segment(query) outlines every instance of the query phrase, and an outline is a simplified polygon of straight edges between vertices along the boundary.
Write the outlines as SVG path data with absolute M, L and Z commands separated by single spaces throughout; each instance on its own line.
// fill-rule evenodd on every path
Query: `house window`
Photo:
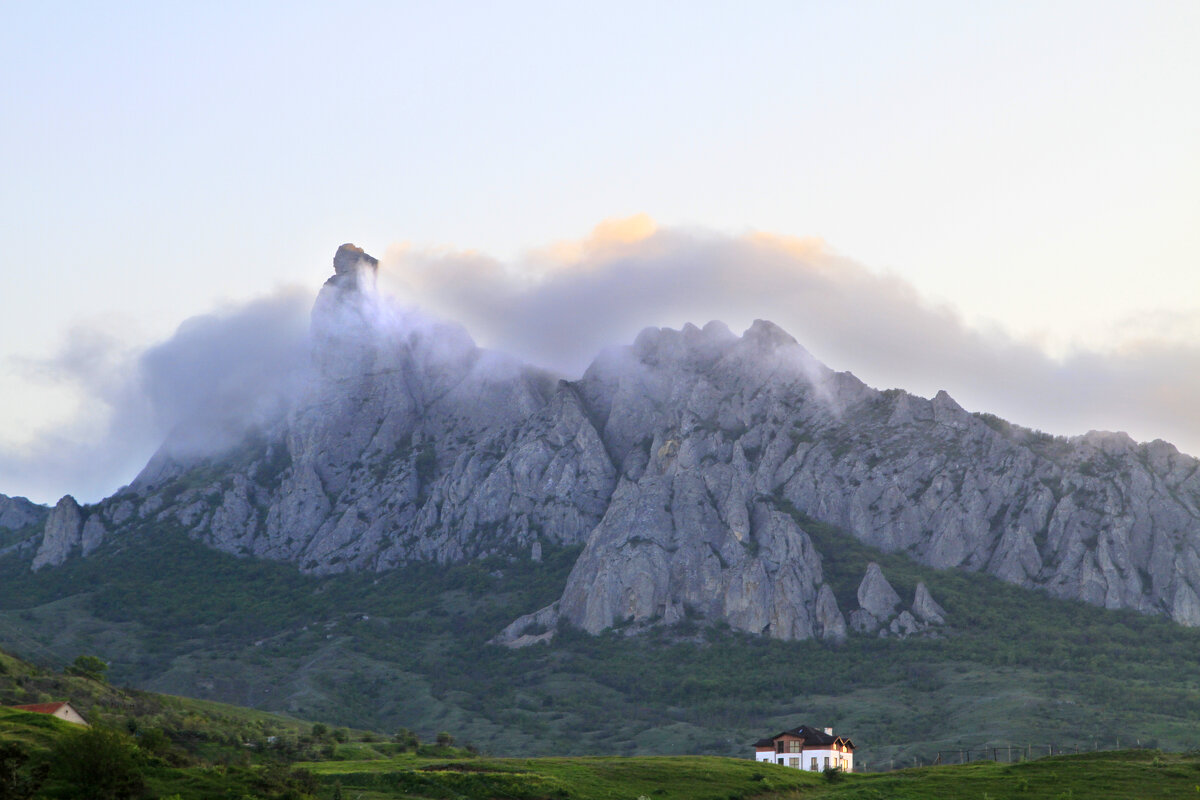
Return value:
M 788 752 L 793 753 L 797 753 L 801 752 L 801 742 L 797 740 L 792 740 L 788 742 Z
M 784 759 L 781 757 L 777 759 L 777 761 L 779 765 L 783 765 L 784 763 Z
M 800 759 L 797 757 L 792 757 L 788 759 L 788 767 L 799 768 L 800 764 Z
M 829 769 L 830 765 L 830 757 L 825 755 L 824 760 L 824 767 L 825 769 Z
M 811 757 L 811 771 L 817 771 L 818 767 L 818 761 L 816 756 Z

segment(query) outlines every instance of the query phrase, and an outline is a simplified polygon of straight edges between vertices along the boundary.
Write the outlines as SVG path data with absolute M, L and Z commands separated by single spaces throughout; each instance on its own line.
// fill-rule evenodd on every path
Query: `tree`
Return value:
M 419 737 L 413 732 L 406 728 L 401 728 L 394 736 L 394 741 L 406 750 L 410 749 L 414 750 L 420 745 Z
M 89 678 L 103 683 L 107 682 L 106 673 L 109 665 L 99 657 L 88 655 L 79 655 L 67 669 L 67 673 Z
M 64 797 L 92 800 L 127 800 L 141 794 L 144 788 L 140 753 L 129 737 L 115 730 L 94 726 L 60 739 L 54 750 L 50 775 L 65 785 Z
M 436 745 L 443 747 L 449 747 L 453 745 L 455 740 L 453 735 L 448 732 L 439 732 L 436 736 Z
M 25 800 L 33 796 L 44 781 L 49 769 L 48 765 L 42 764 L 25 769 L 26 763 L 29 759 L 29 754 L 15 742 L 0 742 L 0 798 L 7 800 Z

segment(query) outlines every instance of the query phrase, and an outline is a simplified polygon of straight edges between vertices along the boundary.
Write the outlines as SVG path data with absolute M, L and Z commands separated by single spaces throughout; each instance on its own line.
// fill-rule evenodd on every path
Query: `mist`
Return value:
M 910 283 L 895 275 L 880 273 L 839 254 L 822 241 L 756 233 L 734 236 L 699 230 L 657 227 L 647 216 L 605 222 L 584 239 L 559 243 L 506 263 L 479 253 L 392 246 L 381 261 L 381 282 L 399 296 L 464 324 L 479 341 L 568 375 L 579 375 L 601 347 L 631 341 L 642 327 L 722 320 L 741 332 L 757 317 L 775 321 L 833 370 L 850 371 L 875 388 L 899 387 L 928 398 L 943 388 L 970 410 L 992 412 L 1021 425 L 1070 436 L 1097 429 L 1126 431 L 1137 440 L 1167 439 L 1188 453 L 1200 453 L 1200 420 L 1192 410 L 1200 406 L 1200 348 L 1172 332 L 1197 329 L 1200 319 L 1159 316 L 1113 322 L 1130 333 L 1118 346 L 1103 350 L 1078 347 L 1065 355 L 1053 356 L 1039 343 L 1012 335 L 995 326 L 973 327 L 951 306 L 930 302 Z
M 0 493 L 27 496 L 38 502 L 52 502 L 68 492 L 84 503 L 100 500 L 131 480 L 169 436 L 181 455 L 211 452 L 235 443 L 251 429 L 277 418 L 302 379 L 307 359 L 308 316 L 314 293 L 290 287 L 245 304 L 223 306 L 209 314 L 187 319 L 168 340 L 141 349 L 95 326 L 72 329 L 58 355 L 46 361 L 25 363 L 25 372 L 33 379 L 54 383 L 82 399 L 69 425 L 37 432 L 25 445 L 0 451 Z
M 943 388 L 969 410 L 988 411 L 1021 425 L 1072 436 L 1093 429 L 1124 430 L 1138 440 L 1167 439 L 1187 452 L 1200 454 L 1200 347 L 1170 336 L 1171 326 L 1197 324 L 1195 319 L 1123 321 L 1137 335 L 1108 350 L 1080 348 L 1057 358 L 1033 341 L 969 324 L 954 308 L 929 301 L 910 283 L 843 257 L 819 239 L 799 239 L 756 233 L 734 236 L 703 230 L 660 227 L 643 216 L 603 223 L 585 239 L 555 243 L 506 262 L 477 252 L 394 245 L 381 258 L 378 284 L 384 300 L 373 298 L 371 331 L 397 342 L 413 327 L 448 338 L 458 326 L 436 323 L 439 318 L 463 325 L 478 343 L 571 378 L 579 377 L 600 349 L 630 343 L 642 328 L 721 320 L 740 333 L 757 317 L 772 320 L 790 333 L 819 360 L 837 371 L 850 371 L 875 388 L 899 387 L 928 398 Z M 167 437 L 182 455 L 211 452 L 235 443 L 250 430 L 279 419 L 309 380 L 309 318 L 316 291 L 289 287 L 245 304 L 231 304 L 184 322 L 168 340 L 140 348 L 96 329 L 78 328 L 69 333 L 55 358 L 27 365 L 30 375 L 74 390 L 84 400 L 70 424 L 36 433 L 27 444 L 0 452 L 0 492 L 50 503 L 68 491 L 84 502 L 98 500 L 130 481 Z

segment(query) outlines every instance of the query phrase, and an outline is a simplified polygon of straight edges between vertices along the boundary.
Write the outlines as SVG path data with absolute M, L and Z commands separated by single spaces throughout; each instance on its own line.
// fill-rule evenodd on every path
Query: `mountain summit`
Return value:
M 64 500 L 49 514 L 39 539 L 23 551 L 37 570 L 102 548 L 135 521 L 180 527 L 195 539 L 231 554 L 288 561 L 316 573 L 388 569 L 411 562 L 455 562 L 493 556 L 537 560 L 545 547 L 582 546 L 560 600 L 513 624 L 500 638 L 512 642 L 544 638 L 560 622 L 594 632 L 618 625 L 646 626 L 692 617 L 782 639 L 841 638 L 850 630 L 916 632 L 946 616 L 927 591 L 896 601 L 883 574 L 865 575 L 859 608 L 841 607 L 823 578 L 822 554 L 804 529 L 808 519 L 827 522 L 884 551 L 900 551 L 929 566 L 985 572 L 1021 586 L 1108 607 L 1164 614 L 1185 625 L 1200 626 L 1200 464 L 1163 441 L 1138 445 L 1122 434 L 1053 437 L 963 410 L 945 391 L 928 400 L 897 390 L 879 391 L 823 365 L 777 325 L 758 320 L 740 337 L 723 324 L 645 329 L 631 345 L 603 351 L 578 381 L 566 381 L 477 346 L 463 328 L 397 308 L 378 294 L 373 280 L 378 261 L 353 245 L 342 245 L 312 313 L 312 370 L 287 412 L 231 449 L 202 456 L 179 456 L 167 443 L 132 485 L 89 509 Z

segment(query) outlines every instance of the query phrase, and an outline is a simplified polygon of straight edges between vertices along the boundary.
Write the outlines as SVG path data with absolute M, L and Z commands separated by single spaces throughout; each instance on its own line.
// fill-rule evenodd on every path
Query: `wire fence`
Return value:
M 983 761 L 1002 763 L 1015 763 L 1050 756 L 1135 749 L 1143 749 L 1142 739 L 1123 740 L 1118 739 L 1108 742 L 1094 740 L 1089 748 L 1087 743 L 1058 744 L 1010 743 L 992 746 L 943 748 L 924 755 L 909 755 L 869 760 L 856 758 L 855 772 L 882 772 L 915 767 L 964 764 Z

